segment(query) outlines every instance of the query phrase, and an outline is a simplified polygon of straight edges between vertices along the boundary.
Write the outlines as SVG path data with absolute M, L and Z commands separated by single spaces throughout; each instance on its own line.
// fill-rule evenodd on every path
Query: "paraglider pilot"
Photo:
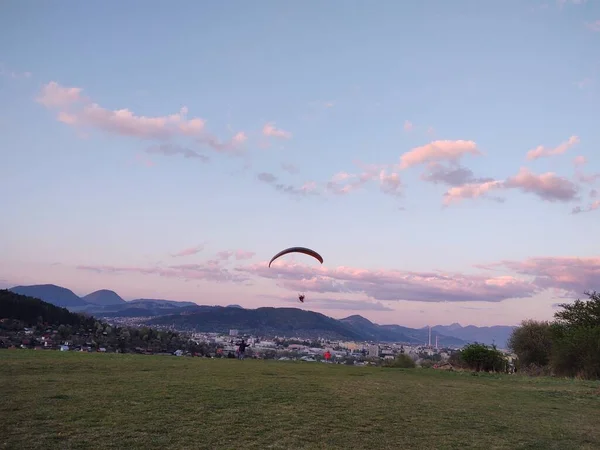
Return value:
M 238 350 L 238 359 L 243 360 L 245 356 L 245 351 L 248 346 L 243 338 L 240 343 L 237 345 L 239 345 Z

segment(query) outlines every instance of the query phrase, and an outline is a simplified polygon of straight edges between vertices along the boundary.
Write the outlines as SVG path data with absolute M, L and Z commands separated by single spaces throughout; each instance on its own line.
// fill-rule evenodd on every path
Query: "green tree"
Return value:
M 522 322 L 520 326 L 514 329 L 508 341 L 508 348 L 516 354 L 522 367 L 527 367 L 533 364 L 543 367 L 549 365 L 552 351 L 552 335 L 551 324 L 546 321 L 527 320 Z
M 483 344 L 473 343 L 463 348 L 461 355 L 462 359 L 470 369 L 477 371 L 475 372 L 486 371 L 496 371 L 494 372 L 504 371 L 506 367 L 506 360 L 503 354 L 497 350 L 495 346 L 489 347 Z
M 559 375 L 574 376 L 589 379 L 600 379 L 600 294 L 594 291 L 585 293 L 589 299 L 584 301 L 577 299 L 573 304 L 560 304 L 562 310 L 555 313 L 555 322 L 551 328 L 553 337 L 553 348 L 551 363 L 555 373 Z
M 557 311 L 554 315 L 557 324 L 568 327 L 596 327 L 600 326 L 600 293 L 593 291 L 584 293 L 588 296 L 588 300 L 583 301 L 578 298 L 573 304 L 564 303 L 558 305 L 563 311 Z

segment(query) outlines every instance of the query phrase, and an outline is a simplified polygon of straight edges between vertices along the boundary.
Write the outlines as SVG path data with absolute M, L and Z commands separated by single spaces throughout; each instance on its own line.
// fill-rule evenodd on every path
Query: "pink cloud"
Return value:
M 400 158 L 400 168 L 405 169 L 416 165 L 430 162 L 441 161 L 458 162 L 462 156 L 467 154 L 480 155 L 481 153 L 477 148 L 476 143 L 472 141 L 458 140 L 454 141 L 446 140 L 437 140 L 423 146 L 414 148 L 408 152 L 404 153 Z
M 350 293 L 361 294 L 376 300 L 437 302 L 446 301 L 481 301 L 496 302 L 511 298 L 519 298 L 532 297 L 538 288 L 527 281 L 510 276 L 492 277 L 481 275 L 467 275 L 456 273 L 428 272 L 414 272 L 394 270 L 371 270 L 347 267 L 330 268 L 321 266 L 306 266 L 283 261 L 275 267 L 269 268 L 266 262 L 243 267 L 238 267 L 235 271 L 264 278 L 278 280 L 281 286 L 292 291 L 303 292 L 336 293 Z
M 598 280 L 600 280 L 600 258 L 596 257 L 581 258 L 577 257 L 540 257 L 536 258 L 529 258 L 523 261 L 513 261 L 505 260 L 495 263 L 475 266 L 486 269 L 506 268 L 518 274 L 532 277 L 534 285 L 541 289 L 559 289 L 575 295 L 581 295 L 584 291 L 598 288 Z
M 319 194 L 316 183 L 311 181 L 306 183 L 299 187 L 278 182 L 278 177 L 273 174 L 266 172 L 257 174 L 257 179 L 262 182 L 270 185 L 279 192 L 296 196 L 320 195 Z
M 166 143 L 149 147 L 146 151 L 147 153 L 156 154 L 162 154 L 168 156 L 178 155 L 182 155 L 186 158 L 196 158 L 201 161 L 206 163 L 211 159 L 207 156 L 202 154 L 194 150 L 184 147 L 172 144 L 166 144 Z
M 535 160 L 543 157 L 547 157 L 555 155 L 563 154 L 570 148 L 581 142 L 578 136 L 571 136 L 568 140 L 560 144 L 554 148 L 550 148 L 542 146 L 541 145 L 529 151 L 526 156 L 527 160 Z
M 136 154 L 135 158 L 138 163 L 146 167 L 151 167 L 155 166 L 155 163 L 151 160 L 147 158 L 146 159 L 143 155 L 137 154 Z
M 96 128 L 106 132 L 127 136 L 148 139 L 165 139 L 177 135 L 187 135 L 200 134 L 204 127 L 204 120 L 196 118 L 189 120 L 185 119 L 187 108 L 183 108 L 177 113 L 167 116 L 151 117 L 137 116 L 127 109 L 115 110 L 107 110 L 96 104 L 88 104 L 80 111 L 70 114 L 62 113 L 59 118 L 62 122 L 72 125 L 80 125 L 86 127 Z
M 291 174 L 296 174 L 299 172 L 298 168 L 294 164 L 288 163 L 281 163 L 281 168 L 285 171 Z
M 224 250 L 226 251 L 221 251 L 217 253 L 217 259 L 224 261 L 229 260 L 229 259 L 234 253 L 235 252 L 228 250 Z
M 521 190 L 522 192 L 534 194 L 543 200 L 553 202 L 559 201 L 564 202 L 572 201 L 577 199 L 578 188 L 574 183 L 567 179 L 550 172 L 539 175 L 531 172 L 526 168 L 521 168 L 517 175 L 510 177 L 503 181 L 498 180 L 467 184 L 453 187 L 446 192 L 444 196 L 444 203 L 448 205 L 456 202 L 462 199 L 482 197 L 494 190 L 513 189 Z
M 385 193 L 391 195 L 398 196 L 402 195 L 402 191 L 403 187 L 398 173 L 392 171 L 389 175 L 385 170 L 381 170 L 379 174 L 380 190 Z
M 552 202 L 557 201 L 571 201 L 576 199 L 578 190 L 576 185 L 567 179 L 550 172 L 537 175 L 525 168 L 521 168 L 518 174 L 507 179 L 504 183 L 505 188 L 515 188 L 527 193 L 531 193 L 539 197 L 544 200 Z
M 560 9 L 561 8 L 566 4 L 579 5 L 585 4 L 588 1 L 586 0 L 556 0 L 557 3 Z
M 2 76 L 14 79 L 25 78 L 31 78 L 32 74 L 31 72 L 18 72 L 5 67 L 4 64 L 0 63 L 0 76 Z
M 484 196 L 491 191 L 501 189 L 503 188 L 503 181 L 487 181 L 485 182 L 478 182 L 468 183 L 463 185 L 451 187 L 444 195 L 443 203 L 446 205 L 459 202 L 463 199 L 473 199 Z
M 578 206 L 574 208 L 573 208 L 572 212 L 573 214 L 577 214 L 587 212 L 589 212 L 600 209 L 600 200 L 596 200 L 592 202 L 585 208 Z M 595 190 L 594 190 L 589 194 L 592 198 L 597 196 L 597 194 Z M 592 197 L 592 193 L 593 191 L 594 195 Z
M 577 179 L 577 180 L 583 183 L 593 184 L 594 183 L 599 180 L 600 180 L 600 173 L 590 174 L 588 175 L 580 173 L 576 175 Z
M 347 173 L 348 172 L 340 172 L 336 174 L 331 178 L 331 181 L 336 182 L 340 182 L 345 181 L 351 179 L 355 177 L 355 175 Z
M 281 138 L 288 139 L 292 136 L 290 132 L 279 129 L 276 128 L 274 122 L 270 122 L 265 124 L 262 130 L 263 135 L 270 137 L 277 137 Z
M 256 253 L 251 251 L 241 250 L 236 250 L 234 251 L 230 250 L 226 250 L 217 253 L 217 259 L 222 261 L 226 261 L 233 257 L 237 260 L 248 260 L 254 257 Z
M 186 118 L 188 111 L 187 107 L 182 107 L 179 112 L 170 115 L 152 117 L 136 115 L 128 109 L 111 110 L 104 108 L 82 95 L 82 89 L 75 87 L 64 87 L 53 81 L 45 85 L 37 98 L 38 102 L 49 108 L 59 109 L 58 120 L 68 125 L 94 128 L 105 132 L 145 139 L 166 139 L 177 136 L 202 136 L 205 125 L 204 119 L 198 118 Z M 238 142 L 245 140 L 245 135 L 239 132 L 233 139 Z
M 414 127 L 413 123 L 408 120 L 406 120 L 403 127 L 405 131 L 411 131 Z
M 186 280 L 201 280 L 220 283 L 228 282 L 233 283 L 239 283 L 248 281 L 248 277 L 238 273 L 234 273 L 220 265 L 220 261 L 215 260 L 197 264 L 189 264 L 173 265 L 165 267 L 141 267 L 133 266 L 129 267 L 111 266 L 91 266 L 87 265 L 77 266 L 77 269 L 115 275 L 121 274 L 136 273 L 147 275 L 155 275 L 168 278 L 180 278 Z
M 421 175 L 421 179 L 436 184 L 446 184 L 452 186 L 459 186 L 469 184 L 490 182 L 495 180 L 488 178 L 476 178 L 471 170 L 456 164 L 452 167 L 446 167 L 436 162 L 428 163 L 427 171 Z
M 248 139 L 247 135 L 243 132 L 239 132 L 226 142 L 221 142 L 215 137 L 210 135 L 206 135 L 199 138 L 198 137 L 198 141 L 209 146 L 214 150 L 218 152 L 232 152 L 239 153 L 241 150 L 243 145 Z
M 70 106 L 71 105 L 80 102 L 87 102 L 86 98 L 82 96 L 82 89 L 73 87 L 66 88 L 53 81 L 43 86 L 40 94 L 36 100 L 45 106 L 50 108 Z
M 189 248 L 184 249 L 171 255 L 173 257 L 178 257 L 189 256 L 194 255 L 204 250 L 204 244 L 203 246 L 202 244 L 197 246 Z
M 364 186 L 369 182 L 378 182 L 380 190 L 385 193 L 390 195 L 399 196 L 402 194 L 403 185 L 398 173 L 394 171 L 388 172 L 390 165 L 381 165 L 356 163 L 363 171 L 358 174 L 353 174 L 346 172 L 340 172 L 334 175 L 326 185 L 328 191 L 334 194 L 340 195 L 344 195 L 359 189 Z
M 582 156 L 577 156 L 573 161 L 576 168 L 575 173 L 575 177 L 580 183 L 593 184 L 600 180 L 600 173 L 586 174 L 580 169 L 587 164 L 586 158 Z
M 596 21 L 586 23 L 586 27 L 592 31 L 596 32 L 600 32 L 600 20 L 596 20 Z
M 584 89 L 592 85 L 593 83 L 593 82 L 592 78 L 587 77 L 581 80 L 576 83 L 577 85 L 580 89 Z
M 235 252 L 235 256 L 236 260 L 247 260 L 252 259 L 255 255 L 257 253 L 250 251 L 240 250 L 236 250 Z

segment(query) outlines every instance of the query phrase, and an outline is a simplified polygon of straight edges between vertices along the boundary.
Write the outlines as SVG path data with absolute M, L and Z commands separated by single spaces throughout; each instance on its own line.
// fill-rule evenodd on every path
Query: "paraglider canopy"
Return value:
M 282 256 L 291 253 L 302 253 L 313 257 L 318 260 L 323 265 L 323 258 L 316 251 L 303 247 L 290 247 L 278 253 L 273 257 L 269 263 L 269 268 L 273 261 Z
M 269 262 L 269 267 L 271 267 L 271 264 L 278 258 L 284 255 L 291 253 L 302 253 L 312 257 L 316 259 L 323 265 L 323 258 L 316 251 L 303 247 L 291 247 L 277 253 Z M 303 294 L 298 294 L 298 298 L 300 302 L 304 303 L 305 295 Z

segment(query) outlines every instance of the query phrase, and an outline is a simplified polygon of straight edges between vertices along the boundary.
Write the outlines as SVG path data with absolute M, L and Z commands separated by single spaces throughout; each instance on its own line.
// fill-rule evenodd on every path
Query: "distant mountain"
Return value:
M 57 285 L 49 284 L 45 285 L 15 286 L 9 291 L 30 296 L 61 307 L 65 307 L 74 312 L 83 312 L 96 315 L 116 316 L 120 315 L 131 317 L 142 315 L 147 316 L 155 316 L 167 314 L 174 314 L 184 308 L 199 306 L 194 302 L 157 299 L 137 299 L 130 301 L 125 301 L 115 291 L 103 289 L 93 292 L 81 298 L 68 289 Z M 123 314 L 115 314 L 120 311 Z
M 268 308 L 246 309 L 239 305 L 233 304 L 226 307 L 198 305 L 194 302 L 159 299 L 138 299 L 126 301 L 113 291 L 104 289 L 96 291 L 81 298 L 68 289 L 57 285 L 47 284 L 43 285 L 17 286 L 10 288 L 11 292 L 36 298 L 60 307 L 65 307 L 74 312 L 82 312 L 99 317 L 154 317 L 150 322 L 157 324 L 174 324 L 181 328 L 194 329 L 200 331 L 227 332 L 233 327 L 244 333 L 255 333 L 261 335 L 281 335 L 313 338 L 319 336 L 370 341 L 424 344 L 428 343 L 428 328 L 416 329 L 395 325 L 378 325 L 359 315 L 355 315 L 339 320 L 328 317 L 318 313 L 292 308 Z M 461 346 L 469 342 L 478 342 L 490 345 L 494 343 L 501 348 L 506 348 L 506 343 L 514 327 L 508 326 L 477 327 L 472 325 L 464 327 L 457 323 L 446 326 L 439 325 L 432 327 L 432 345 L 437 335 L 439 346 Z
M 295 308 L 280 308 L 266 307 L 255 309 L 232 308 L 216 306 L 214 307 L 207 307 L 199 311 L 193 311 L 151 319 L 148 323 L 152 325 L 170 325 L 174 324 L 181 329 L 209 332 L 219 332 L 226 333 L 231 329 L 237 329 L 242 333 L 255 334 L 265 336 L 291 336 L 307 338 L 327 337 L 333 338 L 362 340 L 363 334 L 344 323 L 319 313 Z
M 489 345 L 495 344 L 499 348 L 506 348 L 508 339 L 516 326 L 502 326 L 478 327 L 471 325 L 464 327 L 458 324 L 453 324 L 449 326 L 435 325 L 432 329 L 432 334 L 434 330 L 442 334 L 460 339 L 468 343 L 477 342 Z
M 369 338 L 368 340 L 383 342 L 404 342 L 424 345 L 428 343 L 429 334 L 428 330 L 423 330 L 404 327 L 397 325 L 378 325 L 359 315 L 354 315 L 340 320 L 342 322 L 351 326 L 358 331 Z M 436 332 L 432 331 L 432 344 L 435 344 L 435 336 L 438 335 L 438 346 L 461 346 L 465 344 L 461 339 Z
M 83 301 L 89 304 L 100 305 L 104 306 L 109 305 L 124 304 L 126 303 L 118 294 L 111 290 L 102 289 L 91 293 L 81 298 Z
M 339 320 L 314 312 L 296 308 L 266 308 L 250 309 L 223 307 L 218 306 L 212 307 L 206 306 L 179 312 L 178 314 L 156 317 L 147 322 L 151 325 L 173 325 L 177 328 L 191 331 L 218 332 L 226 333 L 230 329 L 237 329 L 242 333 L 270 336 L 281 336 L 310 338 L 325 337 L 339 339 L 386 342 L 399 342 L 419 344 L 426 344 L 428 334 L 419 330 L 393 325 L 377 325 L 358 315 Z M 461 346 L 465 343 L 457 338 L 440 335 L 439 345 Z
M 130 305 L 137 305 L 135 306 L 145 305 L 145 307 L 158 307 L 165 308 L 174 307 L 178 307 L 197 306 L 197 304 L 193 302 L 185 301 L 179 301 L 159 299 L 137 299 L 126 302 Z
M 66 288 L 51 284 L 45 284 L 41 285 L 17 286 L 8 289 L 12 292 L 23 295 L 39 299 L 57 306 L 64 307 L 76 307 L 85 306 L 87 303 L 70 290 Z
M 158 317 L 187 313 L 194 311 L 198 311 L 204 308 L 213 308 L 209 306 L 203 306 L 197 305 L 180 307 L 174 306 L 162 308 L 151 305 L 139 305 L 130 306 L 116 310 L 112 310 L 110 307 L 106 307 L 103 311 L 96 311 L 94 314 L 99 317 L 141 317 L 145 316 Z
M 19 294 L 9 290 L 0 290 L 0 317 L 22 321 L 28 326 L 37 325 L 39 321 L 48 325 L 70 325 L 92 327 L 95 322 L 94 318 L 71 312 L 65 308 L 59 307 L 39 299 Z

